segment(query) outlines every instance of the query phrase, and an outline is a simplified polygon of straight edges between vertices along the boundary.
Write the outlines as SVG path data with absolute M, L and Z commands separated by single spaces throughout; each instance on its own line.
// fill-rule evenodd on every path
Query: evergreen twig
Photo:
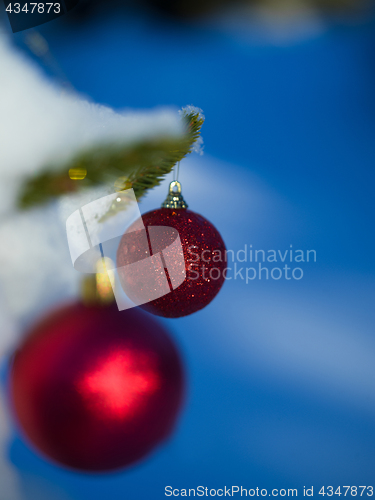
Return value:
M 145 141 L 125 147 L 109 144 L 101 145 L 79 153 L 71 162 L 61 167 L 59 171 L 47 167 L 42 173 L 28 180 L 24 186 L 18 201 L 20 209 L 26 209 L 49 202 L 54 198 L 68 193 L 91 187 L 110 181 L 114 183 L 118 178 L 126 178 L 123 189 L 133 188 L 138 200 L 144 196 L 148 190 L 160 184 L 166 175 L 171 172 L 176 163 L 180 161 L 191 152 L 199 136 L 204 120 L 198 112 L 184 113 L 183 118 L 186 123 L 186 132 L 182 137 Z M 87 171 L 86 177 L 82 180 L 72 180 L 68 173 L 70 169 Z M 113 215 L 110 211 L 107 216 Z

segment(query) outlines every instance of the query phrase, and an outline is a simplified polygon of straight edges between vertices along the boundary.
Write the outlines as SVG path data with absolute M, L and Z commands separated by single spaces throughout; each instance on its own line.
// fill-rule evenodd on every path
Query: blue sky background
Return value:
M 141 464 L 119 474 L 94 477 L 64 471 L 39 458 L 16 435 L 10 447 L 10 458 L 19 471 L 26 499 L 137 499 L 163 498 L 164 487 L 191 488 L 203 485 L 212 488 L 235 485 L 251 488 L 292 488 L 374 484 L 375 472 L 374 202 L 375 128 L 375 19 L 369 17 L 362 22 L 326 23 L 314 34 L 282 43 L 246 35 L 241 29 L 180 25 L 134 14 L 94 19 L 84 26 L 75 27 L 58 20 L 39 28 L 56 59 L 74 87 L 94 101 L 118 108 L 149 108 L 162 105 L 183 106 L 190 103 L 202 108 L 207 118 L 203 130 L 206 156 L 193 156 L 181 164 L 182 189 L 191 209 L 209 218 L 221 232 L 228 248 L 239 250 L 247 244 L 259 249 L 316 249 L 317 263 L 303 264 L 304 276 L 301 281 L 229 280 L 213 303 L 198 314 L 178 320 L 164 320 L 181 347 L 189 381 L 188 399 L 176 433 L 170 441 Z M 153 191 L 140 206 L 145 211 L 158 206 L 166 195 L 166 184 Z M 25 51 L 23 33 L 14 35 L 14 42 Z

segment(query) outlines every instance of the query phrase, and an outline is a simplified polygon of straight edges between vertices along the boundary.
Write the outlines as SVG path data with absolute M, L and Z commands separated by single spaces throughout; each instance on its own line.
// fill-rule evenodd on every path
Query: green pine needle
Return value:
M 178 162 L 190 153 L 200 134 L 204 119 L 196 112 L 188 114 L 184 112 L 183 117 L 186 123 L 186 132 L 182 137 L 145 141 L 123 147 L 117 144 L 111 145 L 107 143 L 79 153 L 72 161 L 65 165 L 58 171 L 46 167 L 44 172 L 28 180 L 22 189 L 18 204 L 21 209 L 26 209 L 49 202 L 59 196 L 72 192 L 110 182 L 114 184 L 119 178 L 124 179 L 123 189 L 133 188 L 137 199 L 141 199 L 148 191 L 159 184 Z M 81 180 L 73 180 L 68 176 L 71 169 L 78 171 L 87 171 L 86 177 Z M 114 215 L 123 206 L 119 204 L 118 208 L 110 210 L 106 216 Z

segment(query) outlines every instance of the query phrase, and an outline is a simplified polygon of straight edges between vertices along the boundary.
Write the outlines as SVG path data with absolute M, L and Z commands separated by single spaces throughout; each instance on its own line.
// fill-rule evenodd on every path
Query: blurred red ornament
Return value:
M 182 366 L 178 352 L 164 329 L 151 317 L 134 308 L 120 313 L 115 306 L 87 306 L 77 303 L 57 310 L 35 326 L 14 356 L 11 374 L 11 394 L 16 415 L 26 435 L 37 448 L 50 458 L 69 467 L 89 471 L 105 471 L 127 466 L 141 459 L 170 434 L 173 428 L 181 405 L 184 387 Z
M 144 229 L 132 232 L 132 227 L 127 230 L 120 243 L 117 252 L 117 268 L 121 284 L 125 292 L 131 298 L 143 277 L 129 276 L 128 265 L 148 257 L 157 246 L 159 253 L 162 249 L 163 237 L 159 237 L 158 245 L 152 245 L 152 233 L 149 228 L 164 226 L 176 229 L 180 237 L 183 253 L 182 266 L 185 266 L 184 272 L 186 276 L 182 284 L 176 288 L 172 286 L 171 278 L 181 273 L 181 259 L 169 259 L 164 270 L 169 280 L 169 288 L 168 293 L 141 306 L 144 309 L 156 315 L 172 318 L 182 317 L 199 311 L 211 302 L 220 290 L 225 280 L 226 260 L 226 248 L 222 238 L 216 228 L 206 219 L 200 215 L 187 209 L 181 194 L 181 185 L 176 181 L 171 184 L 170 193 L 163 207 L 175 206 L 179 208 L 162 208 L 149 212 L 142 216 L 143 223 L 147 232 L 147 240 Z M 155 272 L 151 261 L 149 267 L 144 267 L 144 273 L 150 273 Z M 164 248 L 168 245 L 168 232 L 164 236 L 165 243 Z M 178 193 L 173 192 L 173 185 L 178 185 Z

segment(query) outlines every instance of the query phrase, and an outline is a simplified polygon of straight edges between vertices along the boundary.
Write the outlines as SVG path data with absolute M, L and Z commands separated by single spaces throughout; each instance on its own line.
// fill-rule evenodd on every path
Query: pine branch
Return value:
M 122 178 L 123 183 L 122 190 L 132 187 L 138 200 L 144 196 L 148 190 L 158 185 L 180 160 L 192 151 L 195 143 L 199 137 L 204 120 L 197 112 L 182 115 L 186 125 L 186 132 L 182 137 L 145 141 L 129 146 L 123 147 L 116 144 L 104 144 L 79 153 L 70 163 L 65 165 L 58 171 L 46 167 L 44 172 L 28 180 L 24 187 L 17 203 L 21 209 L 26 209 L 49 202 L 56 197 L 72 192 L 91 187 L 107 182 L 115 182 Z M 86 177 L 82 180 L 72 180 L 69 176 L 69 170 L 87 171 Z M 116 212 L 121 208 L 121 204 L 116 204 Z M 110 211 L 107 215 L 114 215 L 114 211 Z

